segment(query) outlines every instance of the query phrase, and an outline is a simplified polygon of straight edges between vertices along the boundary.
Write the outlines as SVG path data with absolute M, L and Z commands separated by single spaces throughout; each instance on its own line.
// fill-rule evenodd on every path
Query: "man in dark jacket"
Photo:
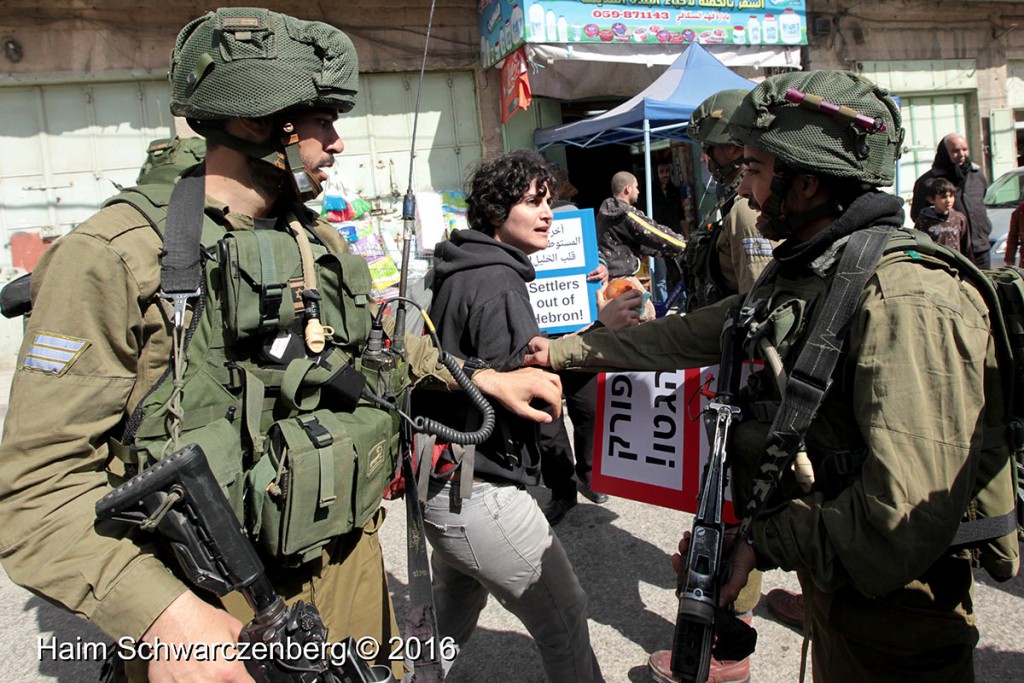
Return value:
M 682 254 L 686 243 L 684 238 L 669 228 L 655 222 L 634 207 L 639 195 L 638 181 L 633 174 L 623 171 L 613 175 L 611 186 L 612 196 L 604 201 L 599 209 L 596 222 L 599 249 L 605 261 L 611 278 L 632 276 L 640 269 L 639 255 L 650 256 L 677 256 Z
M 988 182 L 981 168 L 970 161 L 968 144 L 965 137 L 958 133 L 950 133 L 944 137 L 938 146 L 932 168 L 920 176 L 915 183 L 910 213 L 911 219 L 916 221 L 920 213 L 928 204 L 924 183 L 933 178 L 946 178 L 954 185 L 955 205 L 968 218 L 969 250 L 966 255 L 981 268 L 990 268 L 990 242 L 991 225 L 983 201 Z

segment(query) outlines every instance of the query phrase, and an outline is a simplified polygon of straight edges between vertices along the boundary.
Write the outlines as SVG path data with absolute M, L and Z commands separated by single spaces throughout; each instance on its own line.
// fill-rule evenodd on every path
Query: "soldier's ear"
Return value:
M 798 174 L 793 185 L 793 189 L 802 197 L 806 199 L 810 199 L 823 189 L 819 177 L 805 174 Z
M 264 142 L 268 140 L 273 132 L 274 124 L 272 117 L 259 117 L 257 118 L 237 118 L 229 120 L 226 125 L 226 129 L 231 133 L 243 139 L 255 142 Z

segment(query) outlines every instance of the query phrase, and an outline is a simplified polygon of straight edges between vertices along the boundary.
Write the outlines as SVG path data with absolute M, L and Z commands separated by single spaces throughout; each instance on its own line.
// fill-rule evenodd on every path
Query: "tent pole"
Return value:
M 644 150 L 645 162 L 646 188 L 646 213 L 653 221 L 653 205 L 652 182 L 651 155 L 651 137 L 650 120 L 645 117 L 643 121 Z M 650 277 L 650 287 L 652 296 L 655 302 L 660 302 L 658 295 L 657 290 L 654 286 L 654 257 L 648 257 L 648 266 Z

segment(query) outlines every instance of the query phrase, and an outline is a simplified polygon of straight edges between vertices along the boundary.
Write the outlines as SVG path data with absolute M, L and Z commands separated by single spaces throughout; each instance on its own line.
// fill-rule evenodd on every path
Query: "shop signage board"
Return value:
M 548 234 L 549 247 L 528 257 L 535 267 L 537 278 L 526 286 L 540 330 L 552 334 L 573 332 L 592 323 L 597 318 L 596 293 L 600 286 L 600 282 L 588 282 L 587 277 L 599 264 L 594 214 L 592 210 L 555 211 L 553 222 Z
M 524 43 L 606 43 L 684 45 L 690 43 L 744 45 L 806 45 L 806 0 L 605 0 L 590 2 L 583 0 L 477 0 L 481 58 L 484 69 L 493 65 Z

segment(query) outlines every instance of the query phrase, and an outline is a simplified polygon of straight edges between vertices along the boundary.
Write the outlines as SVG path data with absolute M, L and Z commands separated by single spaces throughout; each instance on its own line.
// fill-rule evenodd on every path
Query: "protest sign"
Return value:
M 592 210 L 557 211 L 548 234 L 549 247 L 530 256 L 538 277 L 526 285 L 540 330 L 550 333 L 573 332 L 593 322 L 597 317 L 596 293 L 601 283 L 587 281 L 587 274 L 599 266 L 594 217 Z
M 717 365 L 704 368 L 664 372 L 607 373 L 599 375 L 594 460 L 591 485 L 594 490 L 647 503 L 692 513 L 696 511 L 701 475 L 708 456 L 709 444 L 701 413 L 714 394 L 718 371 Z M 726 489 L 725 521 L 734 521 L 730 492 Z M 750 373 L 745 363 L 741 381 Z

